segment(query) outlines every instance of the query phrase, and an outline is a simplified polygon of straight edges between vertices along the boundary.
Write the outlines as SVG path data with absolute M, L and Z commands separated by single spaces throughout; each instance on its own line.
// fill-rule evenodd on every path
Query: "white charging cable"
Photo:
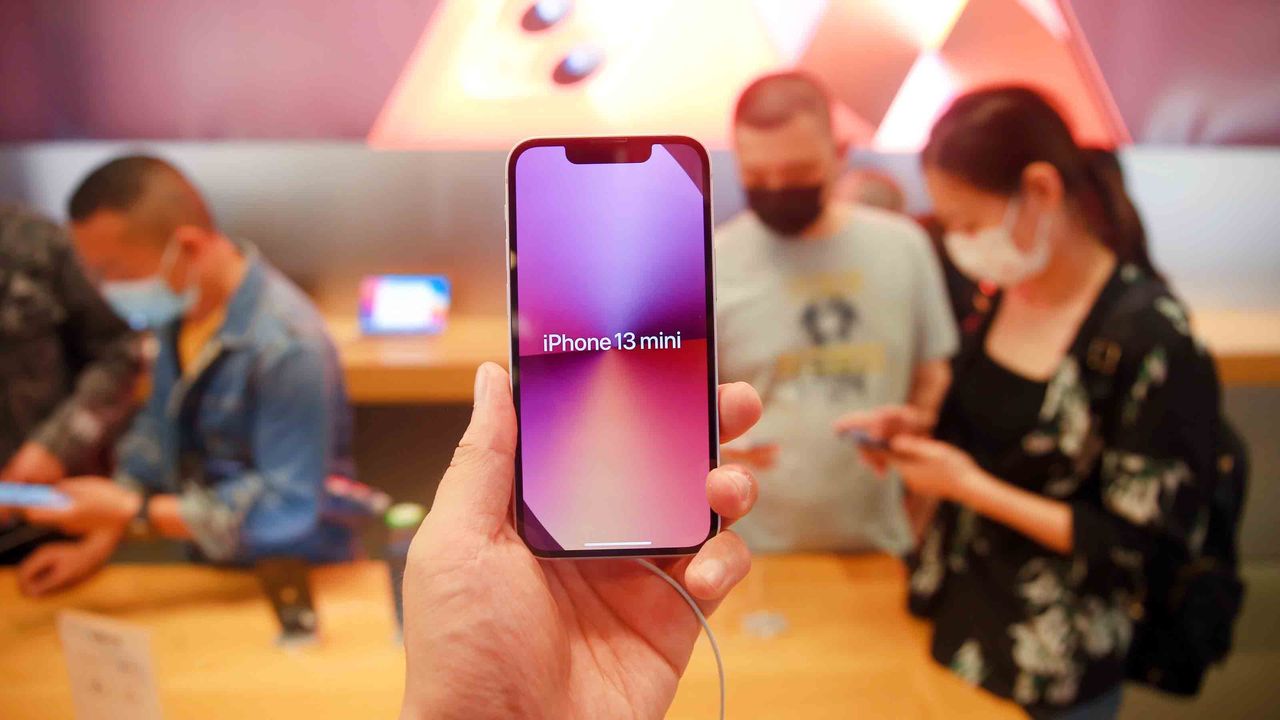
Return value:
M 706 634 L 716 661 L 719 681 L 719 720 L 725 720 L 725 677 L 722 659 L 715 636 L 709 625 L 705 616 L 695 601 L 681 584 L 653 563 L 645 559 L 635 559 L 636 562 L 662 579 L 678 592 L 689 606 Z

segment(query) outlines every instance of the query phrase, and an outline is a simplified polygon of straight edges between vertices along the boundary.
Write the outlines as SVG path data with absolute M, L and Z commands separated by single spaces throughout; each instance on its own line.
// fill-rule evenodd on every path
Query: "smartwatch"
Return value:
M 136 540 L 149 538 L 151 534 L 151 526 L 149 518 L 149 508 L 152 495 L 149 493 L 142 493 L 142 501 L 136 514 L 130 521 L 127 527 L 127 534 L 129 538 Z

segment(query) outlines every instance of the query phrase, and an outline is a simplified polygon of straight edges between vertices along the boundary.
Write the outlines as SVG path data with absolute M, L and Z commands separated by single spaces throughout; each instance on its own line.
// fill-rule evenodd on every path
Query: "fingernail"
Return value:
M 729 468 L 728 471 L 731 477 L 736 491 L 740 498 L 740 502 L 744 504 L 749 501 L 749 497 L 751 490 L 751 486 L 749 478 L 741 471 L 735 468 Z
M 487 364 L 481 364 L 478 368 L 476 373 L 473 394 L 473 408 L 483 395 L 487 388 L 488 378 L 490 373 L 487 369 Z
M 719 589 L 724 580 L 726 573 L 726 567 L 723 561 L 714 559 L 710 559 L 699 563 L 698 568 L 699 575 L 703 578 L 704 583 L 713 589 Z

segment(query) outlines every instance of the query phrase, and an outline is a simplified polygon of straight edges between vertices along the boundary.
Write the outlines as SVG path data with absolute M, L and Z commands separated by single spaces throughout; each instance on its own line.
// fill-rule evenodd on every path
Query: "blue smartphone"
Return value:
M 851 428 L 841 432 L 841 436 L 863 447 L 874 450 L 886 451 L 890 451 L 890 445 L 888 440 L 882 438 L 874 437 L 866 431 L 858 428 Z
M 51 487 L 44 485 L 31 484 L 0 481 L 0 507 L 39 508 L 60 508 L 70 505 L 70 500 L 66 495 Z

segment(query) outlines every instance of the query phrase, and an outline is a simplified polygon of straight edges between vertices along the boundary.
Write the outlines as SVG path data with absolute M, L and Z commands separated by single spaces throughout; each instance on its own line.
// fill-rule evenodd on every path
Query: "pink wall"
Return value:
M 83 138 L 252 138 L 257 139 L 364 138 L 436 4 L 434 0 L 267 0 L 168 0 L 156 3 L 109 0 L 81 0 L 69 2 L 0 2 L 0 140 Z
M 79 0 L 44 2 L 0 2 L 0 141 L 88 138 L 207 139 L 365 138 L 422 33 L 439 0 L 218 0 L 172 0 L 162 3 Z M 1071 3 L 1134 140 L 1153 143 L 1280 144 L 1280 2 L 1272 0 L 1230 0 L 1212 3 L 1183 0 L 1076 0 Z

